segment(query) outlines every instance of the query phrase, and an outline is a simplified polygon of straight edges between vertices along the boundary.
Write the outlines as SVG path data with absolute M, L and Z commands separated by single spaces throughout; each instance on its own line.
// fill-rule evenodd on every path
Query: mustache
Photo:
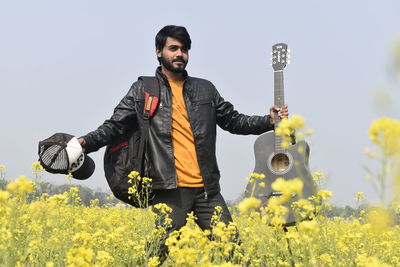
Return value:
M 172 63 L 176 62 L 180 62 L 185 63 L 186 62 L 182 57 L 178 57 L 174 59 L 173 58 Z

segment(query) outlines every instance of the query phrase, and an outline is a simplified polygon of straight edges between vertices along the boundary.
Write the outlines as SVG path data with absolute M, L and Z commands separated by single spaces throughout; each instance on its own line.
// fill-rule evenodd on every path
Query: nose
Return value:
M 175 51 L 177 52 L 177 56 L 182 56 L 183 55 L 183 51 L 182 48 L 179 48 Z

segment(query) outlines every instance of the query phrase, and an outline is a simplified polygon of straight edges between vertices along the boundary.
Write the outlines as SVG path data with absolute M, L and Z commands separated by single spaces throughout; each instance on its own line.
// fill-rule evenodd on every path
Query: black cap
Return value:
M 71 173 L 73 178 L 84 180 L 89 178 L 93 174 L 95 167 L 94 161 L 86 154 L 84 154 L 77 138 L 71 135 L 63 133 L 57 133 L 44 140 L 39 142 L 39 161 L 45 170 L 51 173 L 67 174 Z

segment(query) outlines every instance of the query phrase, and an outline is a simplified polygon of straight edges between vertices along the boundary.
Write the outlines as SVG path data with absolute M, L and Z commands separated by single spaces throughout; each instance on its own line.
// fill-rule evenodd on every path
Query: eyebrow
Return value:
M 189 50 L 184 46 L 174 45 L 170 45 L 169 44 L 168 49 L 175 49 L 180 48 L 182 50 Z

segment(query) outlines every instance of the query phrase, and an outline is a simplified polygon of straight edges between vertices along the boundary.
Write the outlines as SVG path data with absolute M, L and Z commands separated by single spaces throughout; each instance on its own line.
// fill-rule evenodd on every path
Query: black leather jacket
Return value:
M 249 116 L 238 113 L 230 102 L 224 100 L 211 82 L 203 79 L 191 77 L 186 74 L 183 91 L 184 100 L 187 108 L 191 128 L 193 132 L 198 161 L 205 188 L 206 196 L 216 194 L 220 189 L 219 183 L 220 175 L 216 158 L 216 125 L 232 133 L 245 135 L 250 134 L 260 134 L 274 128 L 269 121 L 269 115 L 263 116 Z M 160 83 L 160 100 L 158 108 L 151 120 L 146 158 L 150 159 L 147 163 L 148 174 L 153 180 L 153 189 L 172 189 L 177 187 L 177 180 L 171 134 L 171 122 L 172 104 L 171 89 L 167 80 L 158 67 L 156 75 Z M 82 137 L 86 140 L 86 153 L 93 152 L 110 143 L 116 138 L 142 122 L 135 117 L 143 111 L 144 101 L 144 89 L 143 82 L 138 79 L 132 86 L 126 95 L 116 107 L 111 118 L 107 120 L 96 130 Z

